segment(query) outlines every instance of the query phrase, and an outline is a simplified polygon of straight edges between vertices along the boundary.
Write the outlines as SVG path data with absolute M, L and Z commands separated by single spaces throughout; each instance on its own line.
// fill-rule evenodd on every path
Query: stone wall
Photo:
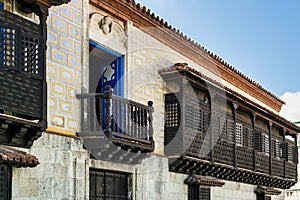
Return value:
M 256 198 L 254 191 L 256 187 L 257 186 L 246 184 L 233 182 L 227 181 L 223 181 L 226 183 L 221 187 L 213 187 L 211 190 L 211 195 L 213 200 L 255 200 Z
M 88 164 L 89 154 L 82 146 L 82 140 L 53 134 L 43 133 L 42 137 L 35 141 L 32 148 L 27 152 L 34 155 L 39 159 L 40 164 L 34 168 L 13 168 L 12 175 L 12 200 L 23 200 L 27 199 L 34 200 L 72 199 L 76 199 L 80 200 L 85 199 L 88 194 Z

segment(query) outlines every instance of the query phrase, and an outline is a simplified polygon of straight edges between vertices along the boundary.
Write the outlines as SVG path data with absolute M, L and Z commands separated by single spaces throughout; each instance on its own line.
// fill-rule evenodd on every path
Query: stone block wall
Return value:
M 89 155 L 87 150 L 83 149 L 81 140 L 69 137 L 61 136 L 53 134 L 43 133 L 42 137 L 37 140 L 29 151 L 27 152 L 38 157 L 40 164 L 33 168 L 13 168 L 12 175 L 12 200 L 27 200 L 25 199 L 35 200 L 71 199 L 76 199 L 80 200 L 85 199 L 88 195 L 88 177 L 89 179 L 88 163 Z

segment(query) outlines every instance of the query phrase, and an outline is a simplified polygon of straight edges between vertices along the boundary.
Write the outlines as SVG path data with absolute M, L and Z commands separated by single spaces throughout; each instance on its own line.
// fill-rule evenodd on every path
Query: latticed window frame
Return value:
M 261 140 L 262 144 L 262 152 L 266 154 L 267 155 L 269 155 L 270 150 L 270 146 L 269 135 L 263 134 L 262 135 L 262 142 Z
M 275 157 L 279 158 L 283 158 L 282 143 L 277 139 L 275 139 L 274 142 L 274 151 Z
M 234 120 L 232 119 L 227 119 L 226 122 L 226 140 L 230 143 L 234 143 Z
M 243 124 L 236 122 L 235 125 L 235 135 L 236 145 L 239 146 L 243 146 Z
M 188 200 L 211 200 L 211 188 L 209 186 L 205 186 L 197 184 L 192 184 L 188 185 Z

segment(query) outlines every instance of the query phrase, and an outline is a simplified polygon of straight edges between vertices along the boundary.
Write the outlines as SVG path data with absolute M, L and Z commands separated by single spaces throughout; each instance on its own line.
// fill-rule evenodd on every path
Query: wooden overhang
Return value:
M 181 152 L 180 149 L 183 149 L 183 141 L 180 147 L 176 147 L 179 151 L 169 155 L 169 163 L 170 171 L 179 173 L 190 174 L 195 174 L 205 176 L 211 176 L 225 180 L 241 182 L 256 185 L 262 185 L 268 187 L 272 187 L 286 189 L 294 185 L 297 181 L 296 168 L 297 162 L 284 160 L 281 164 L 282 175 L 274 174 L 275 161 L 273 164 L 274 159 L 271 155 L 267 157 L 254 149 L 251 150 L 251 156 L 253 156 L 253 161 L 247 168 L 236 161 L 240 161 L 237 158 L 239 148 L 236 143 L 232 144 L 232 148 L 230 153 L 232 156 L 232 162 L 227 163 L 221 160 L 219 155 L 218 159 L 216 159 L 214 146 L 213 149 L 206 157 L 195 156 L 189 148 Z M 226 99 L 227 101 L 239 106 L 243 109 L 258 116 L 274 125 L 286 130 L 287 135 L 289 134 L 295 138 L 298 132 L 300 132 L 300 128 L 294 124 L 275 113 L 245 97 L 220 83 L 204 75 L 200 72 L 190 67 L 184 63 L 178 63 L 171 67 L 159 70 L 159 73 L 166 83 L 176 81 L 180 84 L 185 84 L 182 80 L 186 80 L 194 87 L 205 91 L 210 90 L 210 94 L 218 95 Z M 262 169 L 264 161 L 272 164 L 267 165 L 267 169 Z M 186 128 L 183 124 L 182 135 L 186 136 L 184 130 Z M 201 144 L 197 146 L 197 150 L 201 150 Z M 227 145 L 221 147 L 227 149 Z M 179 95 L 180 98 L 185 95 Z M 194 140 L 198 140 L 196 136 Z M 295 170 L 295 173 L 290 172 Z
M 198 159 L 187 155 L 183 155 L 178 159 L 176 159 L 169 161 L 170 165 L 169 164 L 170 171 L 179 173 L 188 174 L 196 174 L 202 176 L 209 176 L 224 180 L 239 182 L 255 185 L 262 185 L 266 187 L 271 187 L 276 188 L 287 189 L 296 184 L 297 180 L 288 179 L 257 172 L 250 170 L 246 170 L 242 168 L 237 168 L 229 165 L 218 163 L 211 162 L 206 160 Z
M 264 187 L 259 185 L 256 189 L 255 187 L 254 193 L 258 194 L 273 195 L 280 195 L 281 193 L 281 191 L 270 187 Z
M 193 174 L 186 178 L 184 182 L 184 183 L 189 185 L 190 184 L 194 184 L 204 186 L 215 186 L 222 187 L 225 183 L 225 182 L 220 180 L 213 177 L 202 176 Z
M 158 71 L 161 76 L 166 82 L 178 79 L 183 77 L 188 80 L 191 84 L 196 86 L 196 87 L 208 89 L 207 85 L 210 85 L 209 89 L 215 93 L 231 101 L 232 102 L 236 102 L 240 105 L 244 105 L 243 109 L 251 111 L 260 116 L 271 121 L 275 124 L 282 125 L 289 131 L 295 135 L 300 132 L 300 127 L 284 118 L 278 114 L 255 102 L 233 90 L 227 87 L 215 80 L 205 75 L 199 71 L 191 67 L 186 63 L 177 63 L 172 66 L 162 69 Z
M 39 162 L 36 156 L 32 155 L 22 151 L 18 150 L 14 148 L 3 145 L 0 145 L 0 164 L 4 164 L 9 165 L 15 167 L 34 167 L 38 165 L 39 163 Z

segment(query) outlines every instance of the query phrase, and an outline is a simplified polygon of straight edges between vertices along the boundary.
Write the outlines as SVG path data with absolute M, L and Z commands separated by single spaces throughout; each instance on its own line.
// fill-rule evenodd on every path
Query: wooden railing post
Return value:
M 152 125 L 153 117 L 153 111 L 154 113 L 153 103 L 152 101 L 148 101 L 149 111 L 149 120 L 148 118 L 149 122 L 149 140 L 152 141 L 153 141 L 153 123 Z
M 252 112 L 251 119 L 252 124 L 252 128 L 253 132 L 252 131 L 253 141 L 252 139 L 253 147 L 253 171 L 256 171 L 256 157 L 255 142 L 255 128 L 256 114 Z
M 111 86 L 107 85 L 106 87 L 105 85 L 104 99 L 105 97 L 105 131 L 104 131 L 108 138 L 111 138 L 111 129 L 110 131 L 111 123 L 111 107 L 112 93 Z
M 268 132 L 269 136 L 269 174 L 272 175 L 272 170 L 273 166 L 272 162 L 273 162 L 272 156 L 273 158 L 272 152 L 273 154 L 272 143 L 272 129 L 273 123 L 269 121 L 268 127 L 269 129 L 269 134 Z
M 285 139 L 286 131 L 286 129 L 283 129 L 283 147 L 284 151 L 282 150 L 283 152 L 281 153 L 285 155 L 281 155 L 284 156 L 284 166 L 283 170 L 284 174 L 283 177 L 286 178 L 286 169 L 287 155 L 287 147 Z
M 238 105 L 234 103 L 232 103 L 233 112 L 234 128 L 234 167 L 237 167 L 237 140 L 236 125 L 237 127 L 236 122 L 237 115 L 236 112 L 237 114 Z

